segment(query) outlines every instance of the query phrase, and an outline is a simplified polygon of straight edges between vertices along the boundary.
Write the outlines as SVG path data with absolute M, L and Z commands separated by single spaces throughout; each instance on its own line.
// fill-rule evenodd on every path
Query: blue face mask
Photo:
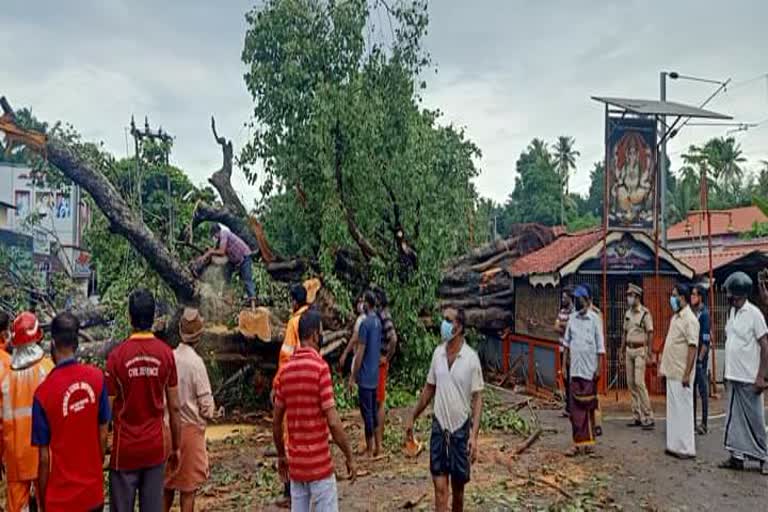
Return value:
M 447 342 L 453 338 L 453 325 L 449 320 L 444 319 L 441 324 L 441 335 L 442 341 Z
M 680 306 L 679 302 L 679 298 L 675 296 L 671 296 L 670 299 L 670 305 L 673 310 L 673 311 L 677 312 L 679 310 Z

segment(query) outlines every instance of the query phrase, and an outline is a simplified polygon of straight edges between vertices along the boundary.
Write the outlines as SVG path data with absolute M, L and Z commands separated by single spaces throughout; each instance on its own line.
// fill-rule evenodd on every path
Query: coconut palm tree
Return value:
M 571 170 L 575 170 L 576 166 L 576 158 L 580 156 L 580 152 L 574 149 L 575 141 L 573 137 L 567 136 L 559 136 L 554 148 L 554 156 L 557 169 L 567 197 L 569 190 L 568 183 Z
M 569 194 L 569 182 L 570 172 L 576 168 L 576 158 L 580 156 L 580 152 L 574 149 L 575 141 L 573 137 L 567 136 L 559 136 L 554 148 L 554 158 L 557 171 L 560 179 L 561 193 L 561 224 L 564 224 L 565 210 L 565 199 Z
M 744 171 L 740 164 L 746 163 L 746 158 L 744 157 L 740 146 L 733 137 L 723 138 L 722 137 L 712 139 L 704 146 L 703 152 L 712 171 L 715 179 L 724 189 L 737 185 L 743 176 Z

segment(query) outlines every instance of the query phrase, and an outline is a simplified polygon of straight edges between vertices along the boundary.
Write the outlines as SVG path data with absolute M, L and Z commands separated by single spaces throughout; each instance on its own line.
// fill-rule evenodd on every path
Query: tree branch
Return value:
M 335 140 L 334 163 L 334 169 L 337 189 L 345 215 L 348 228 L 350 234 L 360 249 L 366 261 L 370 261 L 373 257 L 377 256 L 377 251 L 365 237 L 357 225 L 354 219 L 354 213 L 347 200 L 343 185 L 342 166 L 343 142 L 341 136 L 340 123 L 337 121 L 333 131 Z
M 208 181 L 218 192 L 224 206 L 236 214 L 243 218 L 247 217 L 247 210 L 241 201 L 231 184 L 231 180 L 233 169 L 233 147 L 231 141 L 219 136 L 216 129 L 215 119 L 212 115 L 211 120 L 211 127 L 215 141 L 222 147 L 222 165 L 220 169 L 214 172 Z
M 190 272 L 171 254 L 167 248 L 147 227 L 136 215 L 104 175 L 92 169 L 78 158 L 71 150 L 54 139 L 47 142 L 47 160 L 57 168 L 68 178 L 88 192 L 96 204 L 108 220 L 113 231 L 125 237 L 144 258 L 153 269 L 171 288 L 176 294 L 180 301 L 192 301 L 196 294 L 195 282 Z
M 253 250 L 259 250 L 258 240 L 248 224 L 245 217 L 239 216 L 227 208 L 217 208 L 201 202 L 197 206 L 193 214 L 192 224 L 193 228 L 204 222 L 216 222 L 227 226 L 230 230 L 244 241 Z
M 109 221 L 111 231 L 122 235 L 141 254 L 152 268 L 169 286 L 175 293 L 181 302 L 192 302 L 196 295 L 196 286 L 192 275 L 170 252 L 166 247 L 133 211 L 105 175 L 94 169 L 76 155 L 73 150 L 54 138 L 48 138 L 42 149 L 34 144 L 30 145 L 30 149 L 42 152 L 44 157 L 66 177 L 89 193 L 97 206 Z M 26 139 L 34 140 L 41 135 L 16 126 Z M 7 118 L 13 119 L 12 110 L 6 100 L 3 106 L 6 110 Z

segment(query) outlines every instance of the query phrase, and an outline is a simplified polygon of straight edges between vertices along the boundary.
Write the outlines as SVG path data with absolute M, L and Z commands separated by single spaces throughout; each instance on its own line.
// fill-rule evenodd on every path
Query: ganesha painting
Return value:
M 617 136 L 610 147 L 609 174 L 610 197 L 608 225 L 615 228 L 644 229 L 650 230 L 654 228 L 655 194 L 655 177 L 654 138 L 649 137 L 649 133 L 640 130 L 616 128 Z

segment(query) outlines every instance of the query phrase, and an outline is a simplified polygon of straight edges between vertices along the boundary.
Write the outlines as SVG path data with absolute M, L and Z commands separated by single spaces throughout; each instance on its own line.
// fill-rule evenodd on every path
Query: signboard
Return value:
M 32 229 L 33 241 L 33 250 L 34 254 L 39 255 L 50 255 L 50 242 L 47 234 L 44 230 L 38 229 Z
M 626 233 L 620 240 L 607 244 L 607 272 L 615 274 L 651 274 L 656 272 L 655 254 L 652 249 L 645 244 L 634 239 L 631 234 Z M 603 252 L 602 247 L 597 256 L 586 261 L 579 267 L 578 272 L 595 273 L 602 273 L 603 267 Z M 659 272 L 665 274 L 680 274 L 663 256 L 659 258 Z
M 609 230 L 632 230 L 653 231 L 655 227 L 656 197 L 656 121 L 651 118 L 610 118 L 607 143 L 608 155 L 608 217 L 607 222 Z
M 75 249 L 73 252 L 73 277 L 80 278 L 86 278 L 90 277 L 91 271 L 91 256 L 89 252 Z

